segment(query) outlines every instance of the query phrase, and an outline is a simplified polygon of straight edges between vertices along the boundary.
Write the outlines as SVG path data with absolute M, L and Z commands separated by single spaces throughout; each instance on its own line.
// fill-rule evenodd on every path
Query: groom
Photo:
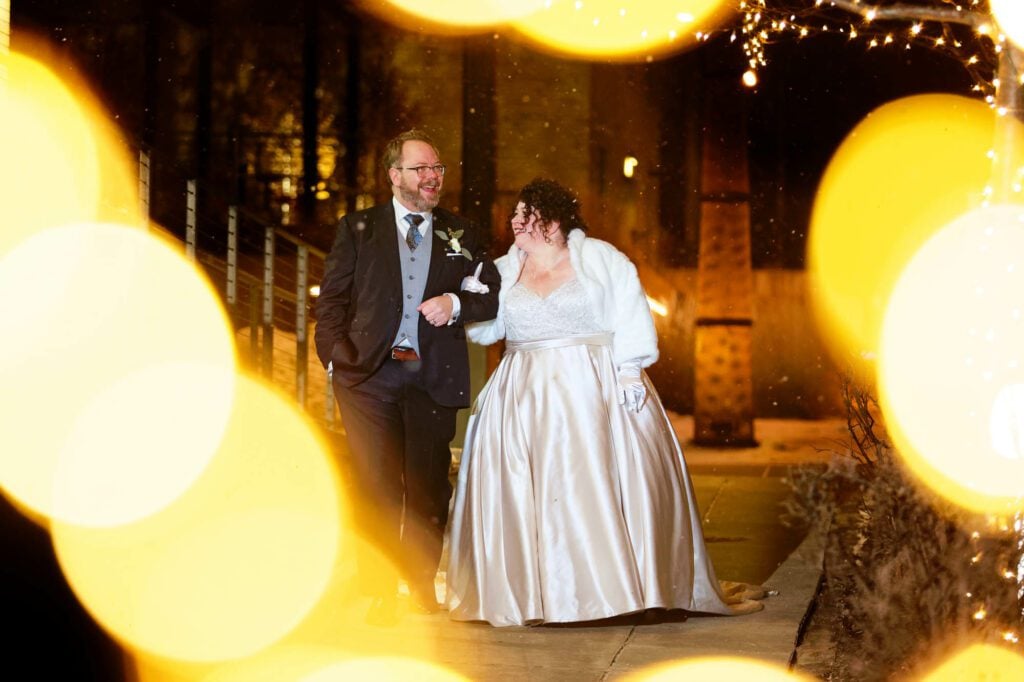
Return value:
M 361 552 L 359 574 L 375 596 L 366 620 L 383 626 L 397 622 L 397 570 L 408 582 L 413 607 L 427 614 L 438 610 L 434 587 L 451 493 L 448 476 L 457 409 L 470 405 L 469 373 L 464 323 L 495 318 L 500 279 L 491 260 L 485 258 L 478 226 L 437 206 L 446 173 L 436 147 L 423 132 L 410 129 L 387 142 L 382 159 L 394 197 L 386 204 L 343 216 L 327 261 L 318 302 L 315 341 L 320 360 L 328 368 L 348 439 L 355 498 L 355 517 L 361 534 L 381 551 L 383 562 Z M 474 275 L 490 289 L 485 294 L 461 290 L 463 278 Z

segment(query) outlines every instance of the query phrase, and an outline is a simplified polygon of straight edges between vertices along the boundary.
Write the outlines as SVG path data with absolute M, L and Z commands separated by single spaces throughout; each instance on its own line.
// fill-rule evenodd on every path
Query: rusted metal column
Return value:
M 703 117 L 703 143 L 701 171 L 700 240 L 699 244 L 695 368 L 695 443 L 714 446 L 741 447 L 754 445 L 752 370 L 753 278 L 751 261 L 749 181 L 744 103 L 740 96 L 738 78 L 709 82 Z

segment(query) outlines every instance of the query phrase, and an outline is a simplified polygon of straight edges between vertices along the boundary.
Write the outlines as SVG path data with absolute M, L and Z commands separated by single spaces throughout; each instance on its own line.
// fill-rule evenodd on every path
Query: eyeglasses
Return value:
M 398 170 L 410 170 L 415 171 L 420 178 L 427 177 L 428 171 L 432 171 L 436 174 L 443 177 L 445 175 L 446 167 L 444 164 L 437 164 L 433 165 L 423 165 L 412 167 L 393 167 Z

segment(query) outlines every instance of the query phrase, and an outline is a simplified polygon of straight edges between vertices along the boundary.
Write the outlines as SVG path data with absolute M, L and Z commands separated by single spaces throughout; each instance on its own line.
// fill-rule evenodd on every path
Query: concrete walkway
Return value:
M 444 616 L 407 616 L 429 626 L 437 640 L 433 660 L 474 680 L 615 680 L 651 665 L 689 657 L 714 655 L 749 656 L 786 667 L 794 650 L 797 631 L 815 591 L 820 573 L 823 546 L 819 537 L 807 537 L 804 530 L 783 526 L 779 519 L 780 505 L 791 492 L 783 478 L 791 465 L 824 464 L 845 434 L 845 425 L 838 421 L 812 421 L 758 420 L 756 433 L 760 446 L 742 450 L 721 450 L 687 447 L 687 458 L 702 513 L 707 545 L 720 579 L 759 583 L 778 593 L 766 599 L 765 610 L 748 616 L 730 617 L 669 615 L 660 622 L 645 622 L 641 617 L 614 619 L 597 625 L 506 628 L 451 622 Z M 679 416 L 673 423 L 684 443 L 692 432 L 692 420 Z

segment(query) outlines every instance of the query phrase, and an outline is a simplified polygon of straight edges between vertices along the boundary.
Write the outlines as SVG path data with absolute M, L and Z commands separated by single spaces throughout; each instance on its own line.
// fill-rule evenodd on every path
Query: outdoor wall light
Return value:
M 630 178 L 634 177 L 635 168 L 638 166 L 638 159 L 632 155 L 628 155 L 624 158 L 623 165 L 623 177 Z

